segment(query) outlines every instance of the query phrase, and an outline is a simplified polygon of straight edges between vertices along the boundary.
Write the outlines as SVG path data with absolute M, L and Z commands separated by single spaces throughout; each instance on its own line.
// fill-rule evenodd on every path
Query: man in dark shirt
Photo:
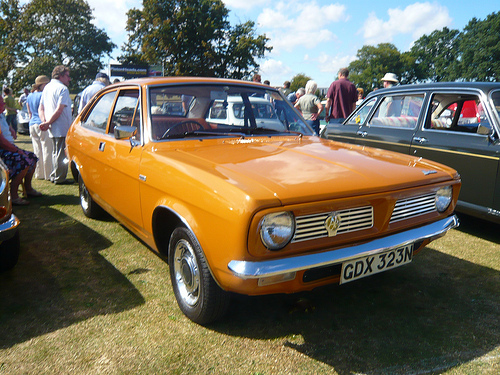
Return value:
M 346 68 L 341 68 L 338 74 L 338 79 L 331 84 L 327 93 L 326 112 L 325 120 L 328 122 L 342 122 L 351 114 L 355 107 L 358 94 L 355 85 L 348 80 L 349 70 Z

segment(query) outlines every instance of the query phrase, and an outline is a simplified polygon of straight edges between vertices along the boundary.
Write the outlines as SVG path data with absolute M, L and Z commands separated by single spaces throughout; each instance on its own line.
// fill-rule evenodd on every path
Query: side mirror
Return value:
M 491 127 L 487 126 L 484 125 L 480 123 L 478 126 L 477 130 L 477 134 L 484 135 L 490 135 L 492 134 L 492 130 Z
M 115 126 L 114 131 L 114 135 L 115 139 L 127 139 L 133 137 L 137 132 L 137 127 L 131 126 Z

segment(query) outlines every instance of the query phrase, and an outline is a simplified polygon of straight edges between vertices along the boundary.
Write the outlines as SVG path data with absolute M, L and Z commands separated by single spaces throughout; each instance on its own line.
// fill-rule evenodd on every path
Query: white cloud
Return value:
M 321 72 L 328 73 L 333 73 L 335 79 L 338 72 L 341 68 L 347 67 L 350 63 L 356 59 L 356 56 L 342 55 L 332 56 L 325 53 L 321 53 L 317 60 L 319 69 Z
M 255 7 L 261 6 L 269 2 L 269 0 L 250 0 L 252 1 L 246 0 L 223 0 L 224 4 L 229 8 L 242 9 L 248 10 Z
M 130 9 L 135 8 L 142 9 L 142 0 L 87 0 L 90 6 L 93 10 L 93 14 L 95 18 L 93 22 L 99 29 L 104 29 L 113 42 L 120 48 L 126 39 L 126 34 L 125 30 L 126 26 L 127 18 L 126 14 Z
M 376 44 L 384 42 L 392 42 L 395 36 L 401 34 L 410 34 L 412 38 L 417 39 L 423 35 L 450 25 L 452 21 L 447 7 L 439 5 L 438 3 L 418 2 L 408 6 L 403 9 L 399 8 L 391 9 L 387 11 L 389 18 L 386 22 L 378 18 L 374 12 L 370 13 L 361 30 L 367 44 Z
M 349 20 L 349 17 L 346 12 L 346 7 L 337 3 L 324 6 L 320 6 L 315 0 L 306 5 L 292 0 L 288 3 L 278 3 L 274 8 L 265 8 L 258 17 L 257 22 L 260 29 L 265 32 L 270 39 L 270 43 L 273 47 L 273 53 L 278 54 L 283 51 L 290 52 L 299 46 L 310 49 L 314 48 L 320 44 L 336 40 L 335 34 L 329 29 L 336 23 Z

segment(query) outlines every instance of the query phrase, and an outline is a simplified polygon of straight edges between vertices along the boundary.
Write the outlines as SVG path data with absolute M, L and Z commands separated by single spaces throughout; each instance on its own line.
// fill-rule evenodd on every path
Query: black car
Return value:
M 329 124 L 322 130 L 321 137 L 329 139 L 392 150 L 437 161 L 452 167 L 458 171 L 462 178 L 462 187 L 457 207 L 457 211 L 500 223 L 500 83 L 462 83 L 438 83 L 415 85 L 403 85 L 372 92 L 342 124 Z

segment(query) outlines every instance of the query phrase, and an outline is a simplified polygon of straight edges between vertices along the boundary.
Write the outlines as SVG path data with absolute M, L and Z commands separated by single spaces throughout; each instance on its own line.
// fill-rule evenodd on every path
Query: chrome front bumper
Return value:
M 19 219 L 13 214 L 12 214 L 9 219 L 5 222 L 0 224 L 0 242 L 2 242 L 8 240 L 14 236 L 18 227 L 20 223 Z
M 443 236 L 451 229 L 456 228 L 459 224 L 458 218 L 454 215 L 436 222 L 368 242 L 358 245 L 317 253 L 285 258 L 257 262 L 249 261 L 240 261 L 234 260 L 228 263 L 228 268 L 233 274 L 242 279 L 254 279 L 274 276 L 287 273 L 311 269 L 338 264 L 358 258 L 396 249 L 410 244 L 429 239 L 434 240 Z

